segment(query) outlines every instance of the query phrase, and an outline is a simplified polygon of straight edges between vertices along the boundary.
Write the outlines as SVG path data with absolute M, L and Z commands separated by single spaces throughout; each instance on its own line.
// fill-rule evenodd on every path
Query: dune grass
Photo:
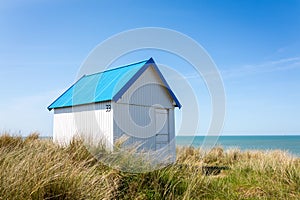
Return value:
M 113 169 L 103 164 L 90 155 L 81 141 L 75 139 L 69 146 L 61 147 L 46 139 L 40 140 L 37 134 L 33 134 L 25 139 L 3 133 L 0 137 L 0 199 L 300 199 L 300 159 L 291 157 L 287 152 L 277 151 L 251 151 L 245 152 L 235 149 L 225 151 L 219 146 L 207 153 L 195 148 L 177 148 L 177 160 L 175 164 L 153 171 L 145 173 L 128 173 Z M 207 176 L 203 174 L 202 166 L 225 166 L 229 169 L 222 170 L 220 174 Z

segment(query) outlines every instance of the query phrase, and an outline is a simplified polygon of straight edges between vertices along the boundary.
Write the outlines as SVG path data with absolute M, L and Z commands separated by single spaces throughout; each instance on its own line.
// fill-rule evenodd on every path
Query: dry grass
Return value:
M 75 140 L 67 147 L 60 147 L 47 140 L 38 139 L 38 134 L 34 133 L 25 139 L 4 134 L 0 137 L 0 199 L 300 199 L 300 160 L 292 157 L 284 151 L 257 151 L 241 152 L 238 148 L 225 151 L 219 146 L 208 152 L 203 152 L 199 149 L 191 148 L 177 148 L 177 162 L 173 165 L 147 173 L 127 173 L 105 166 L 90 155 L 81 141 Z M 223 170 L 220 175 L 212 176 L 202 175 L 201 166 L 227 166 L 230 170 Z M 127 156 L 124 160 L 131 158 Z

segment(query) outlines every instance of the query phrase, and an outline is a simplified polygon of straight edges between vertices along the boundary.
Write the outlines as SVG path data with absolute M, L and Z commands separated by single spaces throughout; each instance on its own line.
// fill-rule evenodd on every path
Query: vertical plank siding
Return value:
M 113 103 L 114 113 L 114 141 L 124 134 L 130 137 L 129 138 L 126 144 L 140 144 L 140 149 L 150 149 L 155 151 L 160 149 L 165 152 L 164 155 L 173 160 L 175 159 L 175 141 L 173 141 L 175 136 L 174 117 L 174 108 L 172 100 L 168 94 L 160 79 L 151 66 L 140 76 L 124 94 L 120 100 L 116 103 Z M 157 118 L 156 113 L 159 109 L 163 113 L 167 113 L 161 118 Z M 164 134 L 159 134 L 163 127 Z M 160 141 L 164 139 L 165 143 L 163 145 Z
M 117 103 L 121 103 L 135 105 L 139 105 L 156 107 L 167 108 L 173 108 L 173 102 L 172 98 L 168 95 L 167 89 L 164 86 L 158 75 L 156 73 L 152 67 L 150 67 L 146 69 L 146 70 L 131 86 L 124 94 L 120 100 L 119 99 Z
M 111 101 L 107 102 L 104 102 L 73 107 L 61 108 L 54 110 L 54 116 L 53 139 L 54 141 L 64 145 L 70 142 L 74 136 L 78 136 L 83 137 L 87 142 L 92 141 L 96 143 L 103 141 L 105 141 L 108 146 L 112 143 L 113 121 L 113 108 L 108 113 L 106 105 L 111 105 Z

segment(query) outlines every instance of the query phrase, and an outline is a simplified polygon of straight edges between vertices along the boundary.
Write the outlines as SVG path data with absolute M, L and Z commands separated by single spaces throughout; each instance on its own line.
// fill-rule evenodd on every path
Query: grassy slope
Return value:
M 13 137 L 3 134 L 0 138 L 0 199 L 300 199 L 300 159 L 294 159 L 287 154 L 280 151 L 264 152 L 260 151 L 242 152 L 238 150 L 223 151 L 222 148 L 216 148 L 206 155 L 198 149 L 188 148 L 182 148 L 178 149 L 176 164 L 153 172 L 136 174 L 125 173 L 108 167 L 98 162 L 89 154 L 81 143 L 75 141 L 68 147 L 62 148 L 47 140 L 40 140 L 35 134 L 24 140 L 19 137 Z M 229 166 L 230 170 L 225 170 L 216 176 L 204 176 L 201 171 L 202 165 L 212 165 Z

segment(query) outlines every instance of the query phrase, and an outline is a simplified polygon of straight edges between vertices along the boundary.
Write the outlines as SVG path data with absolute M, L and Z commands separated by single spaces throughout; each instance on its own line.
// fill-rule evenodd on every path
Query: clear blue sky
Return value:
M 46 107 L 63 91 L 74 82 L 79 68 L 83 61 L 94 47 L 107 38 L 122 31 L 134 28 L 147 27 L 162 27 L 176 30 L 193 38 L 207 50 L 219 69 L 223 78 L 227 97 L 226 117 L 223 134 L 300 134 L 300 1 L 253 1 L 128 1 L 64 1 L 11 0 L 13 1 L 0 1 L 0 89 L 1 93 L 0 104 L 0 131 L 20 132 L 25 135 L 30 131 L 39 131 L 43 135 L 51 135 L 53 113 L 47 111 Z M 142 54 L 136 57 L 146 59 L 153 56 L 157 62 L 168 64 L 168 56 L 157 53 L 153 55 Z M 205 119 L 205 114 L 207 106 L 203 100 L 203 111 L 200 119 Z M 205 127 L 198 133 L 205 132 Z

